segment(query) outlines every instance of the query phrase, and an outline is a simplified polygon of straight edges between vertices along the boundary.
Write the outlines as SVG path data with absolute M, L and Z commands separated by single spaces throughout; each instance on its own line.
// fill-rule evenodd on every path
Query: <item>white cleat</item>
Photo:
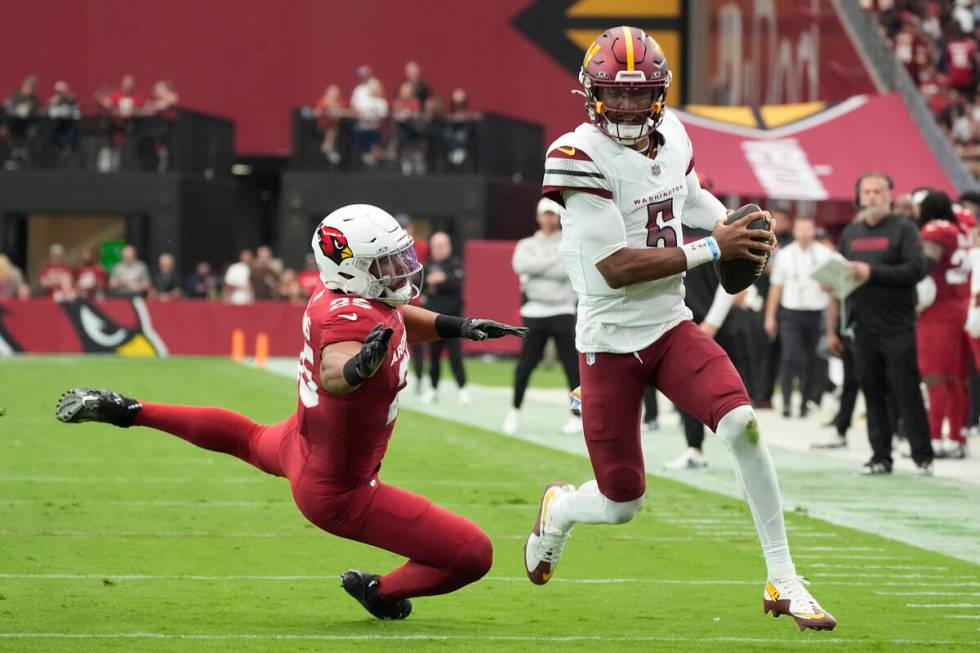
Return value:
M 430 404 L 435 403 L 437 398 L 436 393 L 434 389 L 430 387 L 426 387 L 422 392 L 421 401 L 426 404 Z
M 833 630 L 837 623 L 833 616 L 820 606 L 804 585 L 804 579 L 797 576 L 780 579 L 768 579 L 764 591 L 764 613 L 772 613 L 775 618 L 786 613 L 794 619 L 801 630 L 807 629 L 822 630 Z
M 531 582 L 540 585 L 547 583 L 552 576 L 562 553 L 565 543 L 571 535 L 570 531 L 562 531 L 555 527 L 550 506 L 559 495 L 575 492 L 575 486 L 562 482 L 547 484 L 539 506 L 539 511 L 533 529 L 524 546 L 525 570 Z
M 571 415 L 561 429 L 561 433 L 567 435 L 574 435 L 583 433 L 582 417 L 578 415 Z
M 519 418 L 520 414 L 518 409 L 511 408 L 506 416 L 502 426 L 502 432 L 511 435 L 516 433 L 519 427 Z
M 686 470 L 695 470 L 704 469 L 709 465 L 704 455 L 695 448 L 689 447 L 686 451 L 673 461 L 664 465 L 664 469 L 673 471 Z
M 458 398 L 459 404 L 464 405 L 468 405 L 472 403 L 472 397 L 468 389 L 464 388 L 459 388 Z

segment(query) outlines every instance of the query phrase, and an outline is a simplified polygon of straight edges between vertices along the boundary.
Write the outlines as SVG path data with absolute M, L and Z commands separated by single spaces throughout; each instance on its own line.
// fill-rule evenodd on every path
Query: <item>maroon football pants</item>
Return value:
M 176 435 L 200 447 L 233 455 L 270 474 L 289 478 L 296 506 L 310 522 L 329 533 L 384 549 L 409 558 L 406 563 L 385 575 L 380 580 L 379 595 L 386 600 L 447 593 L 480 579 L 488 572 L 492 561 L 492 547 L 488 536 L 472 522 L 434 504 L 427 498 L 381 482 L 376 476 L 354 484 L 337 482 L 318 472 L 318 457 L 310 455 L 296 426 L 296 415 L 274 425 L 260 425 L 241 415 L 224 409 L 144 403 L 135 423 Z
M 714 430 L 722 417 L 736 407 L 751 404 L 741 378 L 723 349 L 691 321 L 686 320 L 641 351 L 633 353 L 581 353 L 579 362 L 582 393 L 582 412 L 585 437 L 597 483 L 602 494 L 610 500 L 621 502 L 636 500 L 645 493 L 645 471 L 640 432 L 640 414 L 644 389 L 653 385 L 682 410 Z

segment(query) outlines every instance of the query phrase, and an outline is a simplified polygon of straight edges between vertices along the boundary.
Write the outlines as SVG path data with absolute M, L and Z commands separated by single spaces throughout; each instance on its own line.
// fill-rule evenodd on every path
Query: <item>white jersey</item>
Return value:
M 666 110 L 658 132 L 663 137 L 655 159 L 616 142 L 588 122 L 556 140 L 549 148 L 546 160 L 542 194 L 564 204 L 562 193 L 585 192 L 614 201 L 625 224 L 626 242 L 611 246 L 596 255 L 594 248 L 583 246 L 583 225 L 590 215 L 578 215 L 569 208 L 562 217 L 563 236 L 560 250 L 578 300 L 576 345 L 579 351 L 629 353 L 643 349 L 692 314 L 685 304 L 684 273 L 614 289 L 608 286 L 595 264 L 620 248 L 671 247 L 683 245 L 682 210 L 689 193 L 687 178 L 693 167 L 693 147 L 684 127 L 672 111 Z

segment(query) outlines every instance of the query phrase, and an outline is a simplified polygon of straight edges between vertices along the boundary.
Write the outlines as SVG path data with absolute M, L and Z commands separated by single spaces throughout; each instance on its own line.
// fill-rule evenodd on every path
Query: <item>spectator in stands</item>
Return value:
M 11 93 L 4 103 L 4 109 L 9 118 L 8 133 L 11 149 L 9 155 L 8 167 L 14 169 L 30 165 L 33 161 L 33 150 L 37 140 L 38 132 L 37 124 L 32 120 L 41 113 L 41 102 L 36 93 L 37 77 L 27 76 L 19 88 Z
M 24 281 L 23 275 L 19 269 L 11 263 L 10 259 L 5 254 L 0 254 L 0 301 L 20 299 L 26 299 L 30 297 L 30 290 L 28 286 Z
M 426 296 L 426 308 L 437 313 L 454 316 L 463 316 L 463 288 L 464 270 L 462 265 L 452 254 L 452 242 L 445 232 L 435 232 L 430 239 L 430 259 L 425 266 L 425 279 L 423 290 Z M 470 396 L 466 387 L 466 377 L 462 359 L 460 340 L 456 338 L 429 342 L 430 360 L 430 389 L 423 395 L 423 400 L 430 403 L 436 400 L 441 371 L 441 361 L 443 349 L 447 349 L 453 374 L 459 387 L 459 402 L 465 404 L 470 403 Z
M 422 106 L 410 82 L 406 81 L 402 83 L 392 104 L 392 118 L 396 127 L 396 136 L 395 143 L 402 174 L 425 174 L 424 145 L 421 138 L 420 119 Z
M 405 82 L 411 85 L 413 94 L 419 101 L 420 108 L 424 106 L 431 93 L 429 85 L 421 78 L 421 69 L 418 62 L 410 61 L 405 64 Z
M 241 251 L 239 261 L 229 266 L 224 277 L 222 296 L 224 301 L 233 304 L 249 304 L 253 302 L 254 298 L 251 280 L 251 266 L 253 259 L 253 254 L 251 250 L 245 249 Z
M 279 273 L 281 266 L 272 256 L 271 250 L 266 244 L 257 248 L 255 260 L 251 263 L 251 270 L 250 279 L 255 300 L 273 300 L 279 298 Z
M 931 476 L 933 455 L 927 419 L 921 391 L 916 352 L 916 285 L 926 273 L 927 263 L 916 224 L 893 213 L 891 209 L 891 179 L 882 173 L 867 173 L 859 179 L 857 186 L 861 217 L 844 228 L 838 250 L 849 260 L 852 276 L 863 283 L 846 298 L 846 313 L 849 325 L 853 325 L 858 379 L 868 407 L 868 430 L 873 452 L 872 457 L 860 470 L 865 475 L 889 474 L 892 470 L 892 420 L 889 414 L 889 393 L 894 400 L 894 407 L 901 416 L 918 473 L 924 476 Z M 830 301 L 828 313 L 828 347 L 836 355 L 842 354 L 842 344 L 835 328 L 840 314 L 838 302 Z
M 532 236 L 518 241 L 512 259 L 512 266 L 520 281 L 522 303 L 520 311 L 524 325 L 530 330 L 523 340 L 520 358 L 515 371 L 512 406 L 505 419 L 502 429 L 505 433 L 515 434 L 519 428 L 520 411 L 531 374 L 543 358 L 545 347 L 549 340 L 554 340 L 570 391 L 579 386 L 578 355 L 575 346 L 575 321 L 576 297 L 559 251 L 562 236 L 560 218 L 563 209 L 557 202 L 543 197 L 537 205 L 536 220 L 539 228 Z M 562 428 L 562 433 L 573 434 L 582 432 L 581 418 L 573 415 Z
M 790 417 L 794 381 L 798 382 L 801 395 L 799 416 L 804 419 L 808 413 L 808 403 L 817 400 L 819 390 L 814 387 L 817 349 L 822 329 L 823 317 L 830 297 L 810 275 L 833 257 L 833 251 L 815 241 L 816 229 L 812 218 L 801 216 L 796 218 L 793 228 L 794 240 L 787 247 L 777 250 L 770 278 L 770 284 L 766 306 L 765 329 L 770 338 L 774 339 L 778 331 L 781 337 L 780 383 L 783 397 L 783 417 Z
M 179 96 L 170 80 L 159 80 L 153 84 L 151 97 L 145 106 L 145 111 L 149 114 L 162 115 L 168 117 L 172 116 L 179 102 Z
M 40 271 L 39 282 L 42 289 L 47 295 L 56 301 L 69 301 L 75 298 L 72 271 L 65 261 L 65 250 L 61 244 L 52 244 L 49 248 L 48 260 Z
M 82 298 L 93 299 L 102 297 L 108 284 L 108 278 L 94 248 L 88 247 L 83 251 L 81 264 L 75 269 L 76 287 L 77 294 Z
M 914 24 L 910 21 L 904 23 L 901 29 L 896 36 L 894 47 L 897 58 L 903 64 L 916 85 L 920 84 L 920 73 L 931 64 L 929 44 L 917 31 Z
M 24 78 L 19 88 L 11 93 L 6 100 L 4 104 L 4 108 L 8 115 L 19 118 L 29 118 L 39 115 L 41 111 L 41 102 L 36 93 L 37 78 L 32 75 Z
M 305 260 L 305 267 L 297 276 L 297 280 L 303 291 L 305 297 L 310 297 L 316 292 L 323 288 L 323 284 L 315 258 L 312 254 L 307 254 Z
M 150 274 L 147 266 L 143 261 L 138 259 L 136 249 L 128 244 L 122 251 L 122 260 L 113 266 L 110 273 L 109 284 L 110 289 L 115 295 L 125 297 L 145 297 L 150 289 Z
M 305 304 L 308 298 L 298 280 L 296 271 L 290 268 L 286 268 L 281 274 L 277 291 L 277 298 L 288 301 L 292 303 Z
M 946 42 L 940 60 L 940 69 L 946 73 L 950 85 L 958 91 L 972 103 L 976 96 L 977 72 L 980 65 L 980 50 L 975 39 L 957 26 L 953 34 Z
M 82 114 L 77 98 L 66 81 L 58 81 L 54 83 L 53 92 L 47 103 L 47 115 L 52 121 L 50 138 L 52 147 L 57 151 L 57 165 L 62 166 L 78 151 L 79 131 L 79 120 Z
M 140 114 L 144 107 L 145 101 L 144 97 L 136 92 L 135 77 L 131 74 L 127 74 L 122 79 L 118 88 L 106 93 L 97 93 L 96 98 L 100 104 L 114 115 L 125 118 Z
M 153 278 L 153 291 L 152 296 L 161 301 L 179 300 L 182 296 L 182 292 L 179 278 L 175 269 L 174 260 L 173 256 L 167 252 L 159 256 L 157 271 Z
M 323 94 L 315 105 L 313 110 L 317 120 L 317 127 L 322 133 L 322 139 L 321 150 L 328 161 L 336 166 L 342 162 L 342 156 L 337 149 L 337 142 L 340 118 L 344 115 L 345 109 L 340 88 L 337 84 L 330 84 L 325 89 Z
M 184 293 L 185 297 L 193 299 L 203 299 L 214 300 L 218 299 L 220 292 L 220 283 L 218 277 L 213 274 L 210 263 L 202 261 L 196 265 L 195 272 L 189 276 L 184 285 Z
M 469 127 L 467 123 L 470 117 L 468 109 L 468 101 L 465 89 L 456 87 L 452 93 L 447 117 L 448 121 L 444 134 L 448 155 L 449 162 L 454 166 L 462 166 L 468 158 L 469 150 Z
M 356 88 L 351 100 L 351 108 L 357 117 L 355 131 L 362 163 L 368 167 L 374 167 L 381 158 L 381 130 L 383 121 L 388 117 L 389 107 L 380 81 L 375 78 L 370 78 Z

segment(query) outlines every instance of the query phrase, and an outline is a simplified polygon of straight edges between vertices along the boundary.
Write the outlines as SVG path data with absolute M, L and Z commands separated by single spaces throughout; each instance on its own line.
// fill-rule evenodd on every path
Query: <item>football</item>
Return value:
M 714 266 L 717 277 L 724 290 L 730 294 L 735 294 L 744 290 L 754 283 L 764 271 L 768 256 L 765 262 L 759 263 L 748 259 L 740 258 L 723 261 L 719 260 L 714 262 Z M 725 222 L 729 225 L 750 213 L 761 211 L 760 207 L 755 204 L 747 204 L 734 211 Z M 749 229 L 759 229 L 770 230 L 770 226 L 764 218 L 760 217 L 749 223 Z

